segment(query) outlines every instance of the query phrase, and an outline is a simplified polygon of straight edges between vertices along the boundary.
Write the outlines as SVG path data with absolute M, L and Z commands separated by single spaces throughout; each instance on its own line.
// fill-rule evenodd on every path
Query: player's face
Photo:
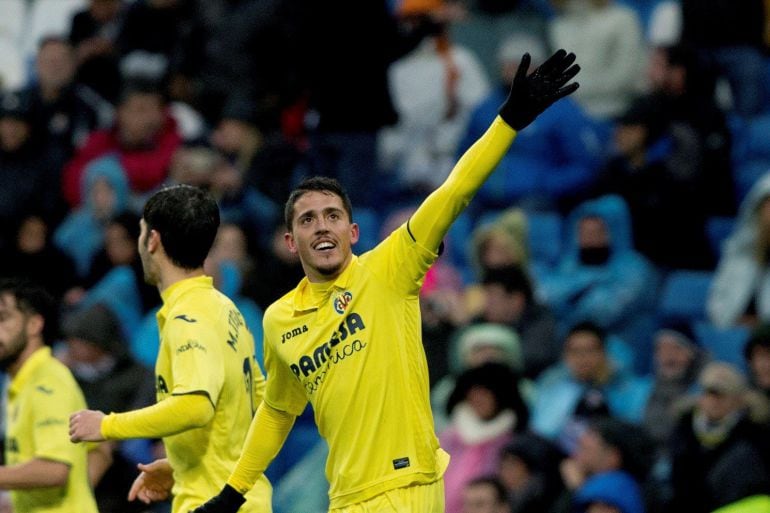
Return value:
M 140 223 L 140 233 L 137 245 L 138 251 L 142 264 L 144 277 L 144 281 L 148 284 L 153 286 L 157 285 L 159 279 L 157 270 L 148 248 L 148 243 L 149 231 L 145 221 L 141 218 Z
M 27 332 L 27 326 L 28 316 L 18 309 L 15 298 L 10 294 L 3 294 L 0 298 L 0 370 L 6 370 L 17 361 L 28 345 L 29 340 Z
M 333 280 L 345 269 L 352 257 L 351 245 L 358 241 L 359 234 L 358 225 L 351 222 L 340 197 L 329 192 L 311 191 L 301 196 L 294 205 L 294 216 L 292 224 L 292 231 L 284 235 L 289 251 L 298 255 L 309 280 L 313 282 L 321 282 Z

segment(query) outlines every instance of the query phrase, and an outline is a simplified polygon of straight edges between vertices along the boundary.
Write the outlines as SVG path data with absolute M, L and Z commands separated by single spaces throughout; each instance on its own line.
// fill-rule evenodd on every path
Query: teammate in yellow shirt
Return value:
M 577 84 L 566 85 L 579 70 L 574 55 L 561 50 L 528 76 L 529 56 L 523 58 L 509 96 L 487 133 L 463 156 L 444 184 L 431 194 L 410 219 L 374 249 L 357 258 L 350 250 L 359 237 L 358 226 L 352 221 L 350 200 L 336 181 L 326 178 L 312 178 L 297 186 L 286 203 L 287 247 L 299 256 L 306 276 L 297 287 L 268 308 L 264 318 L 266 368 L 269 378 L 264 399 L 252 423 L 241 458 L 222 491 L 194 513 L 232 513 L 238 510 L 244 496 L 280 449 L 296 417 L 308 401 L 312 404 L 318 429 L 330 448 L 325 472 L 330 482 L 330 508 L 333 513 L 393 512 L 438 513 L 444 511 L 443 474 L 450 458 L 439 446 L 434 430 L 429 402 L 427 364 L 422 344 L 418 295 L 425 274 L 437 257 L 443 236 L 494 168 L 519 131 L 553 102 L 577 89 Z
M 156 367 L 156 389 L 158 402 L 153 406 L 130 412 L 105 414 L 101 412 L 85 410 L 73 414 L 70 420 L 70 435 L 73 441 L 95 441 L 104 439 L 163 438 L 168 460 L 156 462 L 140 476 L 132 493 L 146 500 L 161 498 L 165 489 L 157 484 L 169 467 L 173 469 L 172 512 L 188 513 L 221 488 L 234 468 L 253 415 L 262 398 L 265 380 L 254 358 L 254 342 L 241 314 L 230 299 L 214 289 L 211 278 L 204 275 L 203 264 L 214 240 L 219 224 L 219 210 L 212 196 L 200 189 L 184 185 L 164 189 L 152 196 L 145 205 L 138 244 L 146 281 L 159 287 L 164 304 L 157 315 L 160 336 L 160 347 Z M 243 511 L 261 513 L 271 512 L 271 484 L 261 475 L 257 484 L 247 495 Z
M 69 370 L 51 355 L 51 349 L 44 343 L 54 338 L 55 303 L 43 289 L 23 281 L 8 280 L 0 282 L 0 370 L 6 371 L 10 379 L 6 393 L 6 410 L 0 415 L 5 421 L 5 465 L 0 466 L 0 489 L 11 490 L 11 499 L 15 513 L 97 513 L 97 506 L 89 483 L 86 446 L 71 444 L 67 434 L 67 421 L 72 412 L 85 407 L 83 394 Z

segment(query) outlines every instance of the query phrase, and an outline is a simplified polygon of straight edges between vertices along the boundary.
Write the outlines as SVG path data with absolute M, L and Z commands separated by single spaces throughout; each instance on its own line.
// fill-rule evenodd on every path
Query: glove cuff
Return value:
M 245 496 L 240 493 L 234 488 L 228 484 L 225 484 L 219 495 L 222 506 L 224 506 L 226 511 L 236 512 L 245 501 Z

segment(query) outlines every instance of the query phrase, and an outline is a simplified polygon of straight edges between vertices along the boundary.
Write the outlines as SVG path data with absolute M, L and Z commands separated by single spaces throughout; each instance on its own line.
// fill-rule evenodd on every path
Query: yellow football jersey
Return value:
M 8 387 L 5 442 L 5 461 L 7 465 L 15 465 L 37 458 L 65 463 L 71 468 L 66 486 L 11 491 L 11 499 L 16 513 L 97 513 L 97 507 L 89 484 L 87 472 L 87 444 L 74 444 L 69 441 L 69 417 L 73 412 L 86 408 L 84 397 L 72 374 L 62 363 L 52 357 L 50 348 L 44 347 L 35 351 L 23 365 Z
M 254 342 L 241 314 L 230 299 L 214 289 L 211 277 L 202 276 L 179 281 L 161 293 L 164 304 L 157 316 L 161 341 L 156 367 L 156 388 L 158 402 L 169 396 L 194 393 L 205 393 L 215 407 L 214 418 L 207 426 L 190 430 L 164 438 L 164 443 L 175 477 L 173 513 L 185 513 L 204 503 L 220 491 L 237 462 L 253 414 L 262 398 L 264 390 L 264 377 L 254 358 Z M 247 501 L 239 511 L 258 513 L 271 512 L 272 489 L 267 479 L 263 476 L 247 496 Z
M 421 340 L 421 326 L 418 294 L 425 274 L 438 255 L 414 242 L 405 224 L 371 251 L 353 259 L 351 263 L 335 281 L 322 284 L 310 283 L 305 277 L 296 288 L 268 308 L 264 318 L 266 370 L 269 377 L 264 401 L 272 407 L 298 415 L 309 401 L 313 406 L 316 423 L 330 450 L 325 474 L 330 482 L 330 506 L 335 509 L 366 500 L 385 491 L 412 484 L 426 484 L 440 480 L 450 458 L 439 446 L 430 409 L 427 363 Z

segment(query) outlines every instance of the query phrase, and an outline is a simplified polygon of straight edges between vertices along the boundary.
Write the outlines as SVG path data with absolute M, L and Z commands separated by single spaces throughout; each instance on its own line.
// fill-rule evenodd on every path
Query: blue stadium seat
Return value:
M 733 177 L 735 185 L 735 195 L 736 201 L 740 204 L 749 192 L 751 188 L 759 179 L 770 171 L 770 158 L 765 159 L 759 158 L 753 158 L 736 164 L 733 171 Z
M 718 328 L 708 322 L 703 321 L 695 323 L 694 329 L 696 338 L 700 344 L 711 356 L 715 360 L 732 364 L 742 370 L 746 371 L 746 364 L 743 355 L 744 347 L 747 342 L 750 335 L 750 330 L 746 327 L 740 326 L 725 328 Z
M 731 217 L 714 216 L 707 219 L 705 228 L 708 241 L 713 254 L 717 257 L 721 255 L 723 244 L 732 232 L 736 222 L 735 218 Z
M 359 225 L 360 236 L 359 241 L 355 244 L 354 249 L 355 253 L 359 255 L 373 248 L 379 242 L 380 222 L 378 215 L 374 210 L 366 208 L 356 208 L 353 213 L 353 221 Z
M 706 316 L 705 306 L 710 285 L 714 274 L 706 271 L 698 271 L 676 270 L 668 274 L 664 280 L 658 306 L 658 316 L 663 319 L 674 319 L 691 322 L 705 320 Z
M 528 224 L 528 239 L 530 252 L 533 262 L 548 267 L 553 267 L 558 263 L 562 247 L 562 235 L 563 221 L 559 214 L 552 212 L 530 212 L 527 214 Z
M 448 233 L 444 240 L 446 245 L 445 250 L 451 262 L 461 274 L 464 283 L 471 283 L 474 279 L 471 263 L 471 251 L 473 222 L 471 216 L 466 212 L 462 212 L 455 221 L 450 228 Z

